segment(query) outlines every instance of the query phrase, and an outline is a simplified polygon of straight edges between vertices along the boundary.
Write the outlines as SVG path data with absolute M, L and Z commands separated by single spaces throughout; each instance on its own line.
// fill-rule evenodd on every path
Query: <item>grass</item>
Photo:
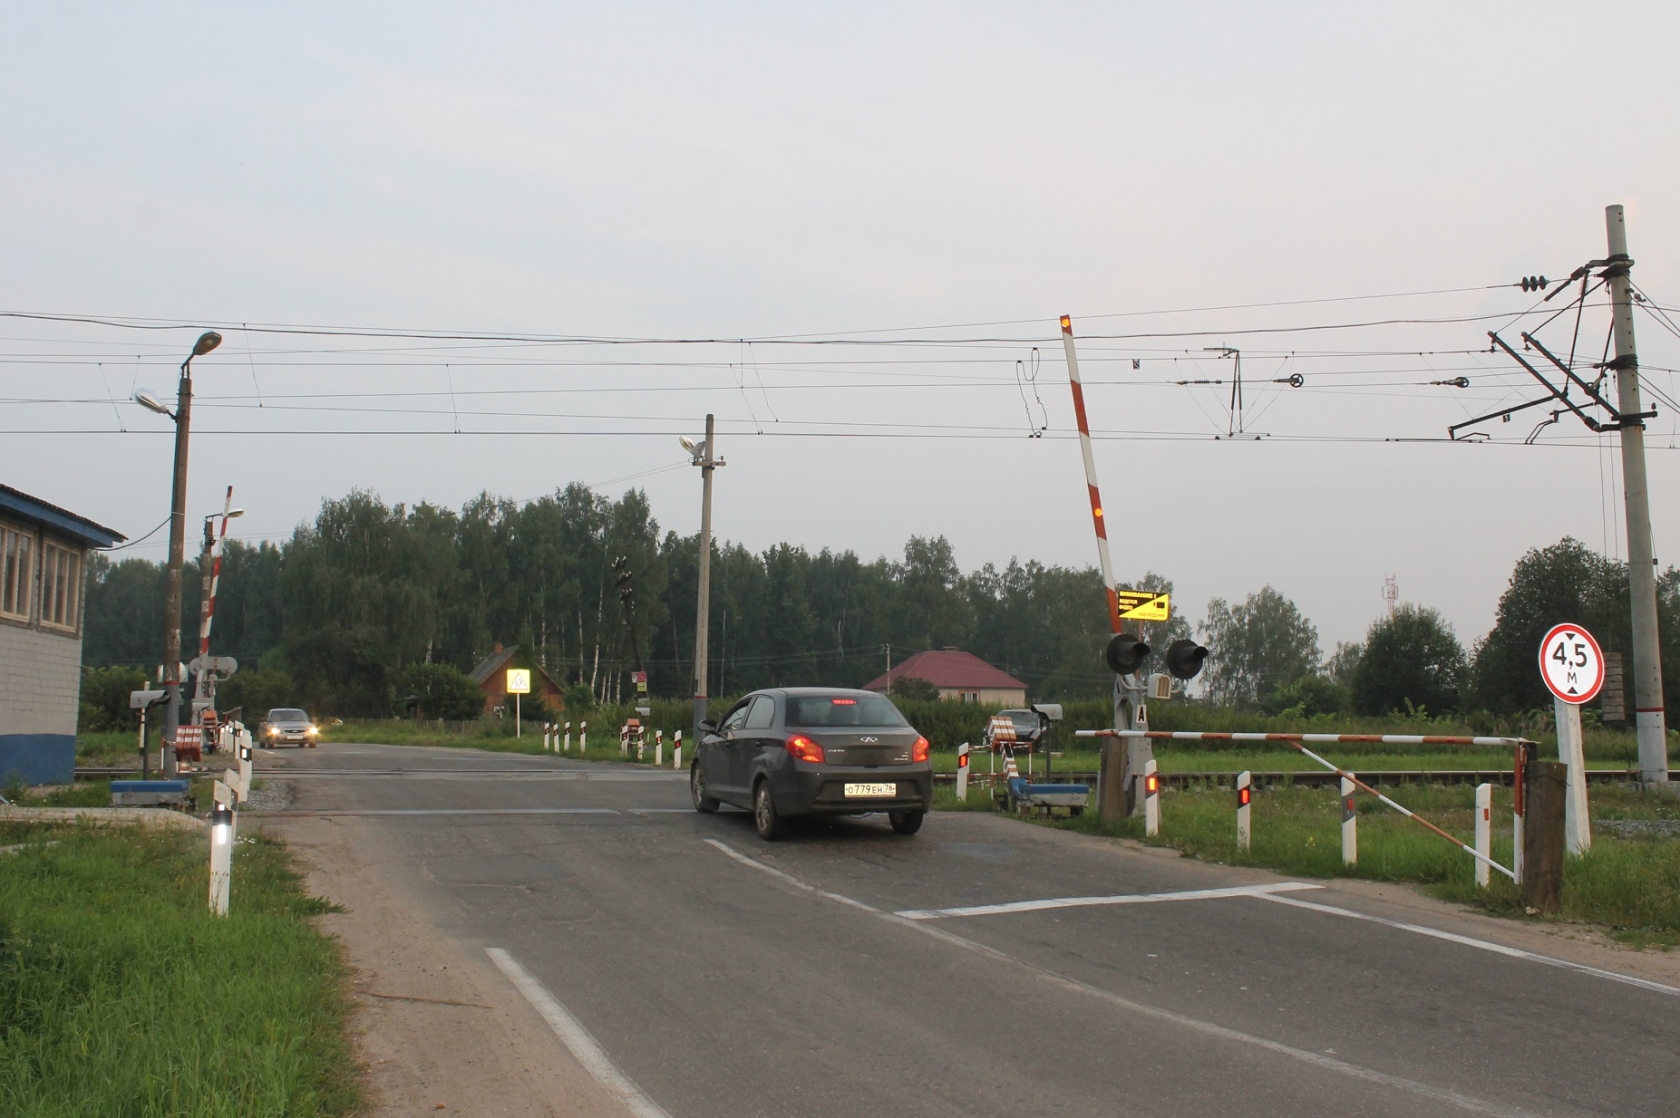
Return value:
M 207 913 L 207 855 L 200 835 L 137 829 L 12 824 L 0 838 L 29 845 L 0 864 L 0 1114 L 36 1116 L 285 1116 L 349 1114 L 360 1102 L 353 1058 L 344 1037 L 345 972 L 336 947 L 309 920 L 329 906 L 305 894 L 282 844 L 259 837 L 238 840 L 229 918 Z
M 1443 899 L 1477 905 L 1496 915 L 1524 918 L 1517 888 L 1495 871 L 1488 889 L 1475 886 L 1472 857 L 1365 795 L 1359 798 L 1359 861 L 1352 867 L 1341 864 L 1340 797 L 1332 790 L 1285 787 L 1255 791 L 1252 810 L 1253 849 L 1237 850 L 1234 795 L 1228 790 L 1164 788 L 1161 794 L 1161 835 L 1145 840 L 1140 818 L 1105 826 L 1093 810 L 1076 817 L 1039 820 L 1047 825 L 1088 834 L 1137 839 L 1213 863 L 1263 867 L 1302 877 L 1345 877 L 1421 884 Z M 1588 856 L 1567 860 L 1560 918 L 1598 925 L 1623 943 L 1666 947 L 1680 944 L 1680 840 L 1653 838 L 1620 839 L 1599 830 Z M 1467 842 L 1473 841 L 1473 787 L 1424 784 L 1384 791 L 1394 799 Z M 1680 804 L 1615 786 L 1594 786 L 1591 808 L 1594 818 L 1680 818 Z M 1495 788 L 1493 860 L 1511 864 L 1510 790 Z M 951 788 L 936 789 L 936 810 L 992 810 L 986 791 L 971 788 L 968 804 L 958 804 Z

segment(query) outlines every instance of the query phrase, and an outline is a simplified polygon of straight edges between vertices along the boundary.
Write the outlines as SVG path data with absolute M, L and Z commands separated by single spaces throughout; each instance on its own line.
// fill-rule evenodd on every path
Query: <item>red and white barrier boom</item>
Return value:
M 1074 342 L 1070 315 L 1062 315 L 1060 321 L 1064 348 L 1093 520 L 1097 540 L 1103 580 L 1109 608 L 1112 633 L 1121 632 L 1121 624 L 1117 592 L 1105 524 L 1102 502 L 1098 488 L 1090 434 Z
M 1405 745 L 1503 746 L 1513 748 L 1515 757 L 1514 779 L 1520 803 L 1525 745 L 1531 744 L 1522 739 L 1505 737 L 1471 737 L 1424 735 L 1348 735 L 1295 733 L 1152 731 L 1132 730 L 1078 730 L 1076 737 L 1112 737 L 1194 741 L 1281 742 L 1343 778 L 1347 782 L 1462 849 L 1474 858 L 1516 882 L 1520 880 L 1517 874 L 1361 781 L 1352 773 L 1342 769 L 1307 748 L 1305 744 L 1370 743 Z

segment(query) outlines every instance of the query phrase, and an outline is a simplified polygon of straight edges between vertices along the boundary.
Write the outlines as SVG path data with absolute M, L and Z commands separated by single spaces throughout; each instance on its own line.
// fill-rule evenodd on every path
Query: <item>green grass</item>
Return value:
M 1093 809 L 1077 817 L 1038 821 L 1087 834 L 1132 838 L 1167 847 L 1208 862 L 1263 867 L 1300 877 L 1344 877 L 1423 884 L 1442 899 L 1478 905 L 1497 915 L 1524 918 L 1517 889 L 1496 871 L 1487 890 L 1475 886 L 1471 856 L 1369 797 L 1359 797 L 1359 862 L 1352 868 L 1341 863 L 1339 796 L 1332 790 L 1288 787 L 1256 791 L 1252 801 L 1252 849 L 1237 850 L 1234 795 L 1228 790 L 1164 788 L 1161 797 L 1161 834 L 1144 840 L 1141 818 L 1104 826 Z M 1623 942 L 1665 946 L 1680 944 L 1680 839 L 1620 839 L 1598 829 L 1588 856 L 1567 860 L 1560 918 L 1598 925 Z M 1465 842 L 1473 841 L 1473 787 L 1417 784 L 1384 792 Z M 1680 818 L 1680 804 L 1615 786 L 1594 786 L 1591 807 L 1593 818 Z M 1511 864 L 1510 791 L 1495 788 L 1493 860 Z M 992 810 L 986 790 L 971 789 L 968 803 L 958 804 L 951 788 L 936 789 L 936 810 Z
M 324 901 L 306 896 L 281 844 L 242 837 L 236 851 L 229 918 L 215 918 L 206 911 L 207 853 L 203 836 L 132 828 L 9 826 L 4 840 L 31 844 L 0 863 L 0 1114 L 36 1116 L 285 1116 L 349 1114 L 359 1103 L 356 1070 L 343 1030 L 347 1004 L 343 967 L 336 946 L 314 928 L 309 918 L 328 909 Z

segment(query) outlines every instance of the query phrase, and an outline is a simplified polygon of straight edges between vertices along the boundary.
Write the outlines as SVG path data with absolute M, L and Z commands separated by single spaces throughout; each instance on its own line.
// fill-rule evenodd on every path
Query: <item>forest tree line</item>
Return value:
M 415 695 L 436 688 L 440 672 L 467 672 L 498 644 L 519 646 L 521 660 L 550 672 L 574 704 L 627 700 L 636 658 L 615 585 L 614 557 L 625 556 L 632 574 L 637 642 L 655 695 L 686 696 L 692 689 L 698 538 L 660 530 L 643 492 L 634 489 L 615 501 L 577 483 L 528 504 L 481 494 L 457 512 L 427 503 L 392 506 L 361 490 L 324 503 L 317 517 L 280 544 L 228 541 L 219 588 L 211 652 L 238 657 L 242 670 L 225 687 L 228 696 L 307 705 L 324 715 L 375 717 L 412 712 Z M 1108 631 L 1099 572 L 1018 561 L 962 573 L 945 538 L 911 537 L 897 560 L 779 544 L 757 554 L 736 543 L 713 543 L 709 691 L 720 696 L 772 685 L 863 685 L 914 651 L 961 647 L 1025 681 L 1034 700 L 1106 695 L 1111 681 L 1100 656 Z M 1277 712 L 1526 711 L 1547 705 L 1534 660 L 1541 633 L 1560 618 L 1586 625 L 1612 651 L 1629 647 L 1626 567 L 1568 538 L 1519 560 L 1490 633 L 1467 648 L 1444 618 L 1429 608 L 1407 604 L 1375 621 L 1363 642 L 1321 649 L 1316 628 L 1286 596 L 1267 586 L 1234 603 L 1215 598 L 1195 627 L 1181 615 L 1144 633 L 1154 645 L 1194 634 L 1213 650 L 1198 689 L 1207 702 Z M 154 672 L 161 648 L 163 565 L 146 560 L 99 557 L 90 562 L 83 662 L 89 667 Z M 1660 580 L 1668 704 L 1680 699 L 1680 576 L 1671 567 Z M 196 650 L 201 579 L 195 560 L 184 575 L 184 649 Z M 1129 586 L 1170 592 L 1172 581 L 1150 572 Z

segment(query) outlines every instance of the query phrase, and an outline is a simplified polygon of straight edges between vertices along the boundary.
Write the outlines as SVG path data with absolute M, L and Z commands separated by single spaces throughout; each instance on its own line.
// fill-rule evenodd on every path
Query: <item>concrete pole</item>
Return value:
M 702 738 L 701 722 L 706 719 L 708 677 L 709 641 L 709 587 L 713 472 L 716 466 L 714 415 L 709 413 L 706 418 L 706 429 L 703 455 L 699 464 L 702 472 L 703 486 L 702 514 L 698 553 L 697 608 L 695 651 L 693 732 L 697 742 Z
M 1666 784 L 1669 776 L 1658 622 L 1654 551 L 1649 506 L 1643 420 L 1634 420 L 1620 430 L 1628 545 L 1636 721 L 1641 781 L 1646 784 Z M 1629 258 L 1623 206 L 1613 204 L 1606 209 L 1608 244 L 1608 277 L 1611 296 L 1619 411 L 1625 416 L 1642 412 L 1629 274 L 1633 261 Z

